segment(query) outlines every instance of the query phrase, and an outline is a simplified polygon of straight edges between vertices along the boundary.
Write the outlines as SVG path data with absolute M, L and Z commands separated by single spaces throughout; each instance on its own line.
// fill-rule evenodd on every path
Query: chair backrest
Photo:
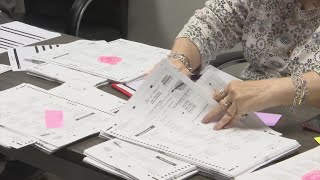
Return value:
M 13 13 L 14 9 L 15 11 L 16 4 L 16 0 L 0 0 L 0 11 L 4 12 L 7 15 L 11 17 L 12 17 Z

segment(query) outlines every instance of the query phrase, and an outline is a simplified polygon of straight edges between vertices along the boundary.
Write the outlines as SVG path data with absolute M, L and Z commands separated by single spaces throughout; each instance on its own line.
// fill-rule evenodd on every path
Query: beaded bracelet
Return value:
M 168 56 L 167 58 L 170 59 L 177 59 L 183 64 L 184 64 L 187 69 L 191 72 L 192 72 L 192 68 L 189 58 L 187 57 L 183 54 L 171 52 Z
M 292 107 L 291 106 L 290 110 L 294 110 L 296 106 L 304 104 L 306 100 L 308 93 L 307 85 L 306 82 L 301 75 L 293 74 L 291 77 L 292 81 L 294 86 L 295 96 L 293 100 Z

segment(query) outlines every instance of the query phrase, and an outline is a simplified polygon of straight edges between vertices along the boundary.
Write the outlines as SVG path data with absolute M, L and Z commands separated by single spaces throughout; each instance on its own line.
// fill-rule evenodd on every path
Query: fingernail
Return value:
M 200 121 L 203 123 L 207 123 L 208 121 L 208 117 L 206 116 Z

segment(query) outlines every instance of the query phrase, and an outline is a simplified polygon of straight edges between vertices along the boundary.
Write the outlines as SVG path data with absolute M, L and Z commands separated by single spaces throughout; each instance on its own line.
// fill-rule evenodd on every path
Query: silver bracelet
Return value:
M 183 64 L 184 64 L 187 69 L 191 72 L 192 72 L 192 68 L 189 58 L 187 57 L 183 54 L 171 52 L 168 56 L 168 59 L 177 59 Z
M 293 74 L 291 77 L 294 87 L 295 96 L 293 100 L 292 107 L 288 110 L 293 110 L 298 106 L 304 104 L 308 95 L 307 83 L 306 82 L 301 75 Z

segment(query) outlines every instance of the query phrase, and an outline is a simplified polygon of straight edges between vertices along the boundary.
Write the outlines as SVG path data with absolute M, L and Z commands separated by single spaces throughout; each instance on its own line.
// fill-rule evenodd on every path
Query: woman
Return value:
M 231 127 L 247 113 L 278 106 L 289 106 L 294 107 L 304 103 L 320 107 L 320 101 L 320 17 L 320 0 L 208 0 L 204 8 L 195 12 L 178 36 L 175 42 L 169 57 L 174 65 L 186 75 L 197 72 L 215 58 L 216 54 L 223 50 L 231 48 L 241 41 L 245 59 L 249 62 L 249 66 L 242 72 L 241 76 L 249 81 L 232 81 L 225 88 L 213 93 L 213 98 L 220 102 L 219 106 L 207 114 L 202 121 L 208 123 L 218 116 L 223 115 L 214 128 L 219 129 Z

